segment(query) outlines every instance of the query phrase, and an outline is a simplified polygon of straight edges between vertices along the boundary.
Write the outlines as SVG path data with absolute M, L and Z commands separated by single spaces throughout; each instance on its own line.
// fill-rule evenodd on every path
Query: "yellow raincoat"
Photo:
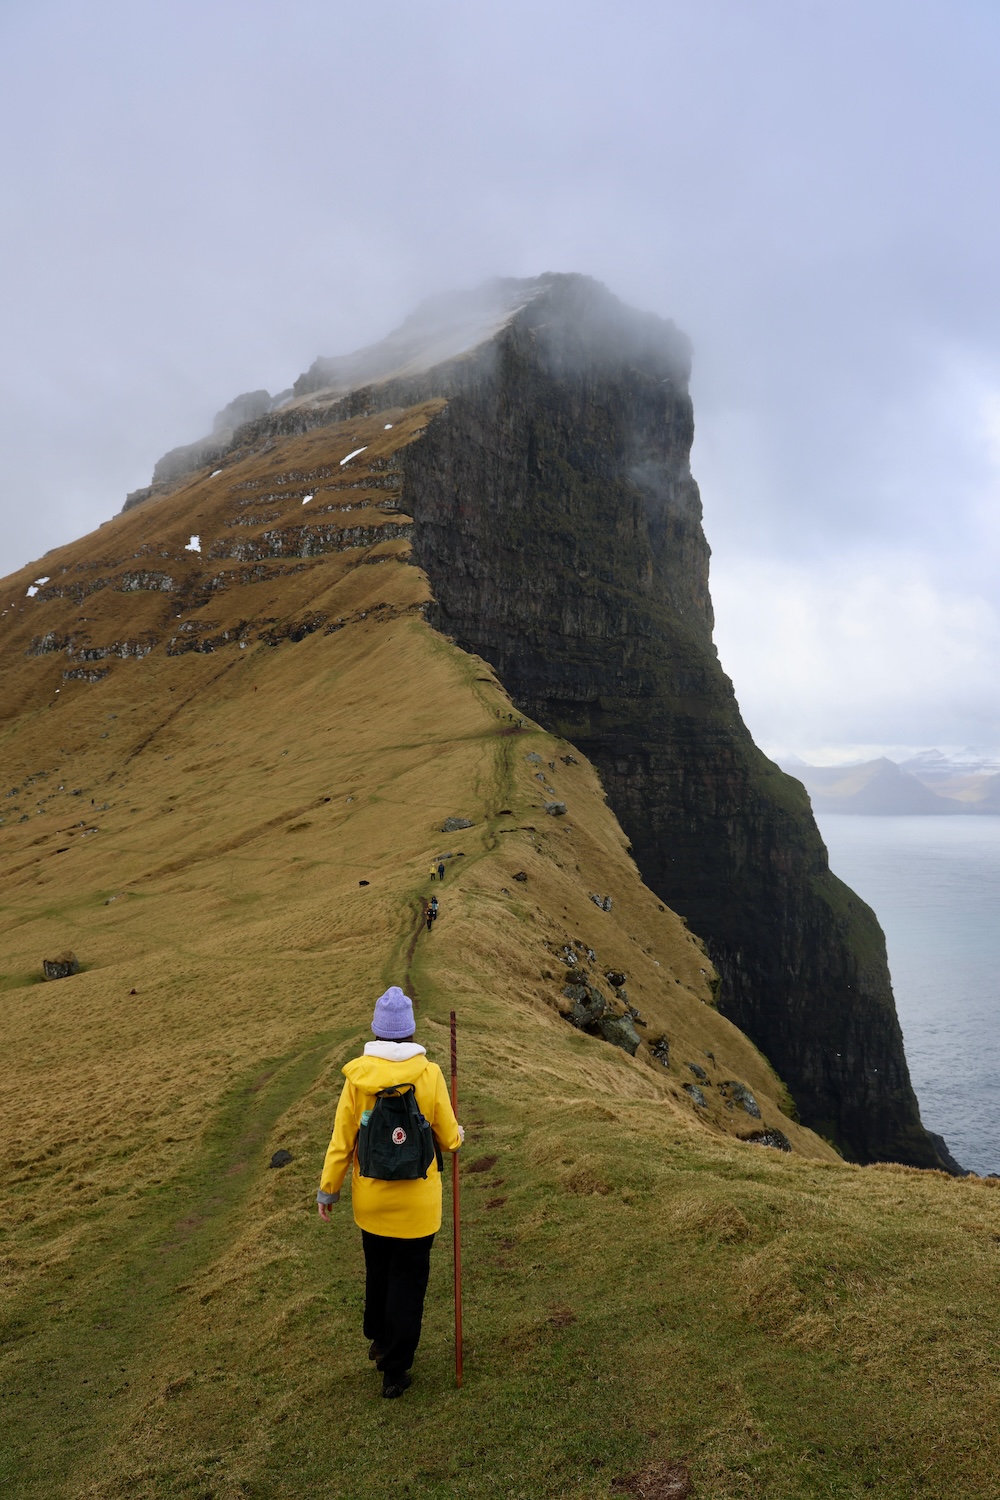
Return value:
M 390 1181 L 362 1177 L 357 1166 L 356 1146 L 363 1112 L 374 1108 L 378 1090 L 412 1082 L 418 1107 L 430 1124 L 435 1138 L 442 1151 L 455 1152 L 461 1144 L 459 1130 L 442 1072 L 416 1043 L 373 1042 L 366 1045 L 364 1057 L 351 1060 L 343 1069 L 346 1080 L 338 1105 L 332 1138 L 326 1154 L 320 1188 L 324 1194 L 339 1193 L 353 1158 L 352 1199 L 355 1222 L 363 1229 L 379 1235 L 414 1239 L 438 1232 L 442 1216 L 442 1184 L 436 1161 L 431 1163 L 425 1179 Z

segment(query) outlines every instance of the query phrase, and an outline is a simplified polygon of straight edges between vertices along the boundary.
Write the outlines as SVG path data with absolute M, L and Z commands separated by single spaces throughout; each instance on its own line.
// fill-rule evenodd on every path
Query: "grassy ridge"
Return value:
M 19 622 L 2 658 L 16 686 L 0 747 L 21 814 L 0 826 L 2 967 L 0 1478 L 5 1494 L 29 1497 L 155 1497 L 610 1496 L 616 1480 L 683 1460 L 701 1497 L 994 1496 L 999 1198 L 989 1183 L 893 1168 L 854 1168 L 785 1115 L 783 1086 L 750 1043 L 712 1008 L 712 973 L 696 938 L 642 886 L 590 766 L 530 723 L 519 731 L 491 671 L 429 630 L 418 612 L 427 587 L 397 539 L 312 559 L 298 571 L 235 587 L 183 616 L 219 629 L 245 615 L 248 589 L 269 589 L 265 629 L 320 612 L 343 629 L 171 657 L 160 646 L 95 683 L 72 682 L 54 709 L 50 659 L 23 657 Z M 448 1009 L 460 1012 L 466 1265 L 466 1387 L 452 1386 L 447 1232 L 437 1248 L 416 1384 L 401 1403 L 382 1403 L 360 1331 L 361 1249 L 346 1201 L 332 1228 L 319 1223 L 312 1202 L 345 1060 L 361 1048 L 374 995 L 400 978 L 412 989 L 431 1056 L 446 1061 Z M 565 943 L 594 949 L 593 974 L 620 967 L 650 1038 L 670 1038 L 670 1068 L 574 1031 L 559 1013 Z M 125 553 L 191 523 L 165 501 L 103 529 L 99 546 L 112 563 L 120 531 Z M 740 1141 L 754 1121 L 727 1106 L 717 1084 L 736 1077 L 795 1146 L 791 1156 Z M 331 469 L 369 433 L 360 421 L 309 439 L 308 464 Z M 180 493 L 208 540 L 232 516 L 204 478 Z M 69 944 L 85 969 L 57 985 L 33 983 L 42 957 Z M 104 599 L 107 629 L 126 634 L 131 598 Z M 293 443 L 267 458 L 279 477 L 306 465 Z M 433 934 L 420 930 L 421 903 L 435 888 L 443 910 Z M 706 1073 L 704 1110 L 685 1091 L 691 1061 Z M 568 804 L 564 819 L 544 814 L 548 785 Z M 429 863 L 450 854 L 444 886 L 428 884 Z M 442 835 L 449 814 L 470 818 L 470 830 Z M 266 1165 L 280 1145 L 294 1157 L 281 1172 Z M 302 499 L 288 480 L 285 509 L 293 517 Z M 411 442 L 420 417 L 397 424 Z

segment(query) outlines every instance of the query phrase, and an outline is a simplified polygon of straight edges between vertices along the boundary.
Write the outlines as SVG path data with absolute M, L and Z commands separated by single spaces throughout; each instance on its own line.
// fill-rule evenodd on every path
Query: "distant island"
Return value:
M 1000 814 L 1000 768 L 995 761 L 970 751 L 951 757 L 933 748 L 898 763 L 884 756 L 873 760 L 837 766 L 815 766 L 795 757 L 779 760 L 780 767 L 801 782 L 808 791 L 815 813 L 846 813 L 889 816 L 912 815 Z

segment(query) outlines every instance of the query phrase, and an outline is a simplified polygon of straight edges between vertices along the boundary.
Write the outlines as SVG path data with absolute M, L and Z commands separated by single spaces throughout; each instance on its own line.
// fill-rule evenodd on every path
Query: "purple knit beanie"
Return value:
M 371 1029 L 377 1037 L 387 1040 L 399 1040 L 408 1038 L 416 1031 L 412 1003 L 399 987 L 393 985 L 376 1002 Z

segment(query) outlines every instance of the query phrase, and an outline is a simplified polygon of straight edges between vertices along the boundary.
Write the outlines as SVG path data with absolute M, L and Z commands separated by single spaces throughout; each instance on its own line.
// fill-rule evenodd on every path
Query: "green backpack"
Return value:
M 358 1163 L 361 1176 L 388 1181 L 426 1178 L 430 1164 L 436 1157 L 440 1169 L 441 1157 L 429 1123 L 418 1108 L 413 1083 L 379 1090 L 373 1108 L 362 1115 L 357 1144 Z

